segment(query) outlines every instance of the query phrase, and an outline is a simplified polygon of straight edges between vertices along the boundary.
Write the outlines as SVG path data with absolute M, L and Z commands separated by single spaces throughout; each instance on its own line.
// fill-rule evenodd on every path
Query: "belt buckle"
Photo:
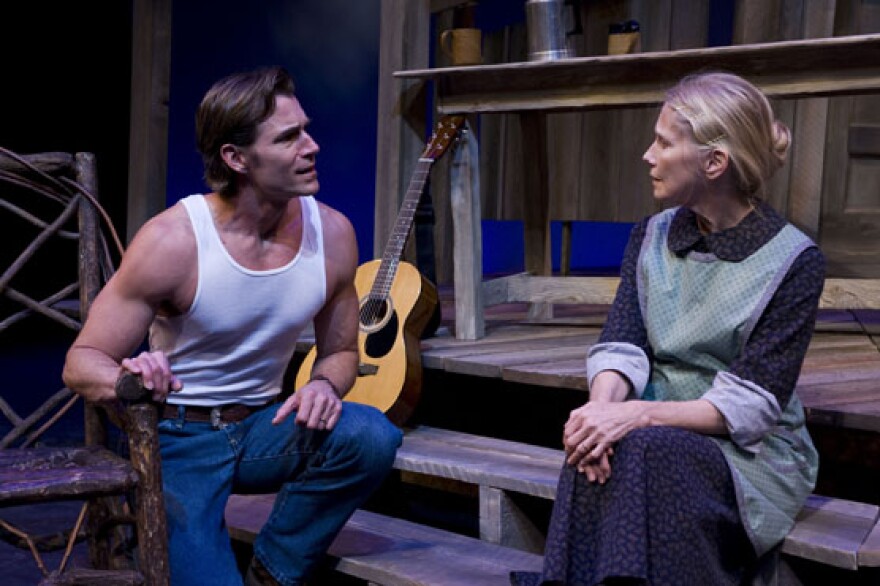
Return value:
M 221 406 L 216 406 L 211 408 L 209 417 L 212 428 L 217 429 L 222 429 L 227 425 L 222 421 L 221 414 Z

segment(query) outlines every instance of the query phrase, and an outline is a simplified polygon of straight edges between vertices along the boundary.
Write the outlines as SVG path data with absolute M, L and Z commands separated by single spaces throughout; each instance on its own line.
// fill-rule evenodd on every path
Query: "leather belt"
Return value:
M 264 409 L 275 401 L 271 401 L 263 405 L 253 406 L 238 403 L 214 406 L 183 406 L 184 412 L 184 420 L 190 422 L 202 422 L 214 425 L 240 422 L 252 414 Z M 180 415 L 179 410 L 181 406 L 165 403 L 160 416 L 164 419 L 178 419 Z

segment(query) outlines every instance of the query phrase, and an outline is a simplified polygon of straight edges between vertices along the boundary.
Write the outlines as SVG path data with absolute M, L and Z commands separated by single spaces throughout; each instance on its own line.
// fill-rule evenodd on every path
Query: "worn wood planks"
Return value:
M 562 451 L 532 445 L 432 428 L 427 426 L 420 426 L 405 433 L 403 444 L 398 450 L 394 465 L 397 469 L 493 487 L 544 498 L 554 498 L 558 476 L 563 462 Z
M 46 501 L 53 498 L 84 498 L 117 493 L 134 488 L 139 480 L 129 461 L 119 457 L 105 449 L 97 447 L 82 447 L 72 448 L 60 447 L 56 448 L 11 448 L 0 450 L 0 504 L 5 506 Z
M 503 310 L 507 323 L 498 323 L 480 340 L 457 340 L 447 335 L 422 341 L 422 361 L 428 377 L 433 369 L 465 375 L 491 378 L 544 387 L 588 391 L 585 364 L 587 350 L 598 341 L 602 324 L 596 324 L 594 311 L 584 311 L 590 318 L 590 325 L 579 326 L 569 325 L 576 317 L 571 311 L 567 317 L 556 322 L 526 323 L 524 308 Z M 823 312 L 803 363 L 797 391 L 807 410 L 809 422 L 872 431 L 880 431 L 880 355 L 871 333 L 875 324 L 847 313 Z
M 558 475 L 563 459 L 563 451 L 421 426 L 407 431 L 394 467 L 444 478 L 450 478 L 480 485 L 481 538 L 509 545 L 525 540 L 529 544 L 534 543 L 534 538 L 521 536 L 524 526 L 529 536 L 534 531 L 511 505 L 506 493 L 515 492 L 550 499 L 555 498 Z M 796 525 L 783 542 L 782 553 L 853 571 L 860 566 L 880 565 L 880 529 L 872 530 L 877 524 L 880 508 L 875 505 L 811 494 L 798 517 Z M 482 516 L 495 516 L 490 520 Z
M 871 338 L 863 333 L 840 333 L 816 332 L 813 337 L 804 362 L 796 391 L 807 409 L 808 422 L 880 432 L 880 353 Z
M 880 50 L 880 35 L 865 35 L 719 47 L 569 59 L 553 62 L 522 62 L 493 65 L 426 69 L 394 72 L 396 78 L 434 80 L 443 87 L 437 108 L 441 113 L 530 111 L 539 109 L 549 111 L 657 104 L 662 101 L 665 90 L 683 76 L 711 62 L 714 66 L 746 77 L 771 97 L 805 97 L 873 91 L 878 90 L 878 79 L 872 67 Z
M 858 562 L 860 566 L 869 567 L 880 567 L 880 522 L 879 520 L 863 543 L 858 553 Z
M 859 565 L 859 552 L 869 534 L 877 522 L 879 508 L 875 505 L 811 495 L 799 515 L 795 526 L 783 542 L 781 550 L 784 553 L 813 560 L 822 563 L 855 571 Z
M 589 347 L 598 340 L 599 329 L 595 327 L 574 327 L 529 325 L 495 329 L 479 340 L 466 342 L 458 341 L 447 344 L 424 344 L 422 354 L 423 366 L 466 375 L 487 377 L 559 388 L 573 388 L 586 390 L 586 381 L 584 368 L 586 353 Z
M 446 333 L 421 341 L 421 354 L 425 377 L 430 377 L 435 370 L 471 376 L 491 378 L 552 389 L 588 390 L 585 365 L 587 349 L 598 341 L 605 314 L 594 305 L 568 306 L 561 317 L 537 322 L 526 321 L 526 304 L 510 304 L 489 309 L 486 316 L 486 336 L 477 340 L 459 340 Z M 808 420 L 812 423 L 870 431 L 880 432 L 880 335 L 880 316 L 878 312 L 821 310 L 814 334 L 804 361 L 796 390 L 807 411 Z M 303 339 L 297 350 L 309 349 L 313 341 Z
M 563 458 L 562 451 L 446 430 L 421 426 L 407 431 L 394 466 L 400 470 L 479 485 L 481 541 L 401 520 L 363 511 L 357 511 L 330 548 L 330 554 L 338 559 L 337 570 L 382 584 L 507 584 L 502 580 L 510 569 L 541 568 L 540 556 L 493 544 L 540 552 L 543 546 L 541 533 L 517 507 L 510 496 L 515 493 L 550 499 L 555 499 L 556 485 Z M 812 494 L 799 515 L 795 526 L 782 544 L 781 553 L 849 570 L 880 565 L 880 529 L 877 525 L 880 506 Z M 275 495 L 233 495 L 227 507 L 226 517 L 232 538 L 251 543 L 268 517 Z M 450 568 L 451 560 L 458 558 L 455 569 Z
M 359 510 L 351 518 L 329 548 L 329 555 L 337 559 L 334 567 L 337 571 L 385 586 L 401 586 L 439 584 L 454 586 L 498 586 L 509 584 L 509 571 L 514 570 L 540 571 L 543 559 L 538 555 L 492 544 L 487 542 L 399 519 Z M 226 510 L 226 519 L 232 538 L 251 543 L 269 516 L 276 495 L 232 495 Z

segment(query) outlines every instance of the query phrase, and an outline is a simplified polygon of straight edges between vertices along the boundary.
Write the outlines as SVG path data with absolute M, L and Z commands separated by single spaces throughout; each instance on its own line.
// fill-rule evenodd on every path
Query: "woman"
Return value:
M 547 541 L 543 576 L 514 574 L 513 583 L 700 585 L 738 584 L 751 578 L 759 557 L 783 540 L 815 482 L 819 458 L 804 425 L 804 409 L 793 391 L 813 329 L 824 276 L 824 258 L 815 244 L 762 201 L 762 187 L 785 160 L 791 134 L 775 117 L 765 96 L 745 80 L 722 72 L 687 76 L 668 92 L 655 127 L 655 139 L 642 157 L 649 167 L 655 198 L 668 208 L 635 226 L 624 257 L 619 290 L 598 344 L 587 355 L 590 401 L 572 412 L 562 432 L 567 461 L 562 472 Z

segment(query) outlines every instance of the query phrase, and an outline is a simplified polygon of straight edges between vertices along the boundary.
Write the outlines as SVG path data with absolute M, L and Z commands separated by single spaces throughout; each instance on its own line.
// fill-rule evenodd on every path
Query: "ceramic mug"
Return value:
M 440 37 L 440 47 L 442 51 L 449 59 L 452 66 L 467 65 L 476 65 L 482 63 L 481 48 L 481 30 L 477 28 L 457 28 L 443 31 Z

